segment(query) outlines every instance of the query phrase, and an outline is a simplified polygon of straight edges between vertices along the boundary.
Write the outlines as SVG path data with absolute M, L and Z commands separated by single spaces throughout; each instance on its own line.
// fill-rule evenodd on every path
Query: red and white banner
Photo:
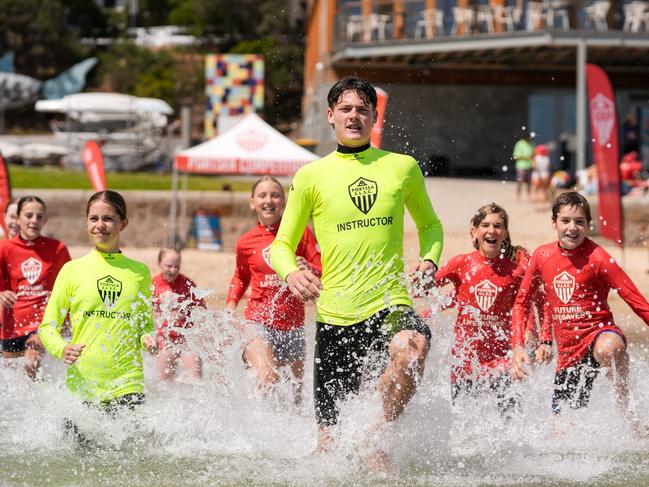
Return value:
M 8 169 L 4 159 L 0 154 L 0 225 L 1 225 L 5 235 L 8 235 L 5 220 L 4 221 L 5 210 L 7 205 L 11 199 L 11 187 Z
M 373 126 L 371 132 L 371 145 L 376 148 L 380 148 L 382 141 L 382 134 L 388 98 L 387 92 L 379 88 L 375 88 L 377 95 L 377 121 Z
M 85 166 L 94 190 L 97 191 L 102 191 L 106 189 L 106 183 L 103 156 L 98 143 L 93 140 L 88 140 L 85 144 L 82 150 L 82 159 Z
M 305 163 L 294 161 L 284 161 L 280 159 L 249 159 L 224 157 L 196 156 L 176 155 L 176 166 L 180 172 L 198 173 L 205 174 L 240 174 L 259 175 L 292 176 Z
M 618 132 L 617 117 L 612 87 L 606 73 L 599 67 L 593 64 L 587 64 L 586 74 L 592 137 L 593 135 L 593 152 L 597 171 L 599 204 L 599 229 L 602 236 L 613 241 L 619 246 L 623 246 L 623 227 L 619 165 Z

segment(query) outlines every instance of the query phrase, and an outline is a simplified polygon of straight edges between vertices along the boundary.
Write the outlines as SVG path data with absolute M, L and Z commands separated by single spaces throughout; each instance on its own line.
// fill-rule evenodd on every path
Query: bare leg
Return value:
M 261 338 L 255 338 L 246 345 L 244 352 L 244 358 L 248 365 L 254 369 L 257 376 L 258 387 L 265 393 L 271 390 L 274 385 L 279 381 L 279 376 L 271 347 L 266 341 Z
M 160 352 L 157 359 L 157 368 L 160 379 L 166 382 L 172 381 L 175 377 L 177 369 L 178 352 L 173 351 L 168 348 L 163 348 Z
M 186 377 L 190 377 L 194 379 L 198 380 L 202 378 L 203 370 L 203 366 L 201 358 L 194 352 L 186 352 L 182 354 L 183 371 Z
M 429 346 L 424 336 L 412 330 L 405 330 L 397 333 L 392 339 L 389 346 L 390 362 L 385 371 L 379 379 L 379 387 L 383 400 L 384 422 L 390 422 L 399 417 L 416 392 L 418 379 L 424 374 L 425 361 Z M 379 448 L 375 448 L 366 458 L 367 465 L 373 470 L 385 472 L 393 468 L 388 455 Z M 371 444 L 376 442 L 377 436 L 382 430 L 385 423 L 376 425 L 372 430 L 366 442 L 368 447 L 372 448 Z
M 398 333 L 393 337 L 389 347 L 390 357 L 390 362 L 379 381 L 379 389 L 383 398 L 384 420 L 388 422 L 395 420 L 403 411 L 405 407 L 414 395 L 417 387 L 417 379 L 423 375 L 426 356 L 429 348 L 424 336 L 412 330 L 405 330 Z
M 618 405 L 623 412 L 627 412 L 629 400 L 628 385 L 628 355 L 624 341 L 618 334 L 611 332 L 603 332 L 596 340 L 593 350 L 594 357 L 600 365 L 616 371 L 615 384 L 616 398 Z
M 295 405 L 300 405 L 302 398 L 302 393 L 304 370 L 304 364 L 303 360 L 296 360 L 288 364 L 291 370 L 293 377 L 293 387 L 294 401 Z
M 40 338 L 37 334 L 33 334 L 27 339 L 25 352 L 24 355 L 26 360 L 25 363 L 25 370 L 30 379 L 36 380 L 40 367 L 40 361 L 44 352 L 44 348 Z
M 318 439 L 316 449 L 314 453 L 316 455 L 330 452 L 333 442 L 333 436 L 332 436 L 329 428 L 322 426 L 320 426 L 318 430 Z

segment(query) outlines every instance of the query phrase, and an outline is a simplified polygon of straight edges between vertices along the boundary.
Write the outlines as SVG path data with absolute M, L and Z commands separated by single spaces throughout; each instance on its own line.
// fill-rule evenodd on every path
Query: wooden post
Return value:
M 489 3 L 490 8 L 494 7 L 495 6 L 500 7 L 504 9 L 505 5 L 505 0 L 490 0 Z M 498 22 L 494 22 L 494 28 L 495 32 L 502 32 L 503 30 L 503 24 Z
M 393 6 L 393 38 L 398 39 L 403 37 L 404 19 L 404 15 L 403 0 L 395 0 Z
M 468 32 L 467 31 L 470 26 L 466 26 L 466 22 L 463 21 L 460 25 L 457 26 L 457 35 L 463 35 Z M 468 8 L 468 0 L 457 0 L 457 6 L 463 8 Z

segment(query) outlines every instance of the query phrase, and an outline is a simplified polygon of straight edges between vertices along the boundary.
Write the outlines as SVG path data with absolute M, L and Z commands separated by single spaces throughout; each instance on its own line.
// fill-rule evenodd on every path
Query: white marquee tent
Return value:
M 298 145 L 273 128 L 254 113 L 248 113 L 236 124 L 218 136 L 201 144 L 177 153 L 175 159 L 175 166 L 178 171 L 185 173 L 218 174 L 233 174 L 291 176 L 303 165 L 319 157 Z

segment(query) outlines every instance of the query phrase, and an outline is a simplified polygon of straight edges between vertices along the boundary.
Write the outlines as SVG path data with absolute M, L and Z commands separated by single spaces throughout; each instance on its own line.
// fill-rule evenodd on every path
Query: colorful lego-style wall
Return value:
M 218 54 L 214 55 L 207 55 L 205 60 L 206 108 L 204 123 L 204 133 L 206 140 L 217 135 L 218 121 L 219 116 L 234 117 L 253 111 L 258 112 L 263 108 L 264 86 L 264 63 L 263 56 L 252 54 Z

